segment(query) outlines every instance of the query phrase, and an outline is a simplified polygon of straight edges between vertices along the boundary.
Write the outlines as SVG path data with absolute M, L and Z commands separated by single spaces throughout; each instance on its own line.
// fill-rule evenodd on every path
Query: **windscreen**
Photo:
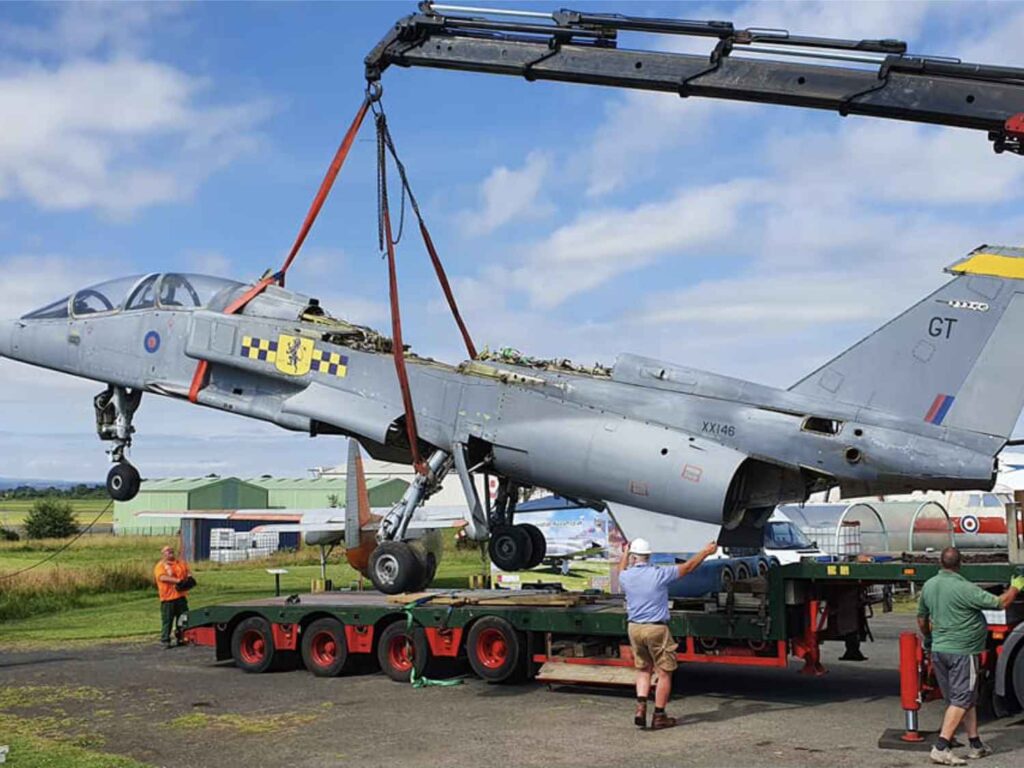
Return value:
M 142 276 L 136 275 L 106 281 L 80 290 L 74 294 L 72 301 L 72 314 L 77 317 L 88 315 L 114 311 L 121 308 L 129 291 L 138 283 Z
M 196 309 L 208 306 L 213 298 L 223 291 L 241 287 L 241 283 L 223 278 L 193 274 L 169 273 L 162 276 L 159 291 L 159 305 L 164 308 Z
M 27 320 L 53 319 L 68 318 L 68 305 L 70 297 L 66 296 L 61 299 L 25 315 L 21 318 Z
M 786 521 L 768 522 L 765 527 L 765 549 L 806 549 L 812 547 L 812 543 L 793 523 Z

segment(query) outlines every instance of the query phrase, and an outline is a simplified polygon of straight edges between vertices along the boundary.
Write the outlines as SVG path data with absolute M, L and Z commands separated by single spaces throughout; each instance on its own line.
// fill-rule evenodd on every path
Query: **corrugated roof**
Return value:
M 296 478 L 256 477 L 244 479 L 247 482 L 268 490 L 292 490 L 331 491 L 344 492 L 348 480 L 344 477 Z M 367 480 L 367 488 L 374 488 L 389 482 L 396 478 L 373 478 Z
M 228 480 L 239 482 L 244 482 L 240 479 L 233 477 L 208 476 L 199 478 L 189 478 L 183 477 L 152 479 L 143 481 L 141 488 L 142 492 L 150 491 L 169 492 L 175 491 L 180 492 L 187 492 L 206 487 Z

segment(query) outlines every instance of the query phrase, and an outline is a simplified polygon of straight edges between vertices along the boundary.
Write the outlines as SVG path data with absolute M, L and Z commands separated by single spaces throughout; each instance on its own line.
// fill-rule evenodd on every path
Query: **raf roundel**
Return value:
M 960 525 L 963 532 L 969 534 L 974 534 L 978 532 L 980 526 L 978 518 L 973 515 L 964 515 L 960 521 Z
M 155 353 L 159 350 L 161 342 L 160 335 L 155 331 L 149 331 L 144 338 L 144 348 L 149 353 Z

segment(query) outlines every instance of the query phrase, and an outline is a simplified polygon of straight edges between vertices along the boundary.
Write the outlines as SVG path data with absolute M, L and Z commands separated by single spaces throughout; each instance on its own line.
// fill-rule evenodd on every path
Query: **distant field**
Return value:
M 155 537 L 95 535 L 79 539 L 65 552 L 27 573 L 5 582 L 2 576 L 41 561 L 64 543 L 55 539 L 35 542 L 0 543 L 0 614 L 6 600 L 35 601 L 27 618 L 0 620 L 0 644 L 41 645 L 59 641 L 91 641 L 122 638 L 154 638 L 159 631 L 159 614 L 155 588 L 115 592 L 88 591 L 89 578 L 100 579 L 108 569 L 117 568 L 150 573 L 164 544 L 175 543 L 174 537 Z M 311 581 L 320 575 L 316 548 L 307 548 L 296 553 L 282 553 L 264 560 L 233 564 L 198 563 L 192 567 L 199 585 L 190 595 L 190 607 L 272 596 L 275 579 L 264 569 L 281 566 L 289 571 L 280 581 L 284 594 L 309 592 Z M 443 589 L 467 588 L 470 575 L 488 572 L 489 562 L 476 550 L 456 550 L 451 536 L 445 536 L 446 550 L 433 586 Z M 548 567 L 522 574 L 522 581 L 560 581 L 568 588 L 587 588 L 591 577 L 602 572 L 600 563 L 574 563 L 572 575 L 564 577 Z M 328 575 L 336 587 L 354 587 L 360 577 L 336 552 L 328 566 Z M 73 583 L 79 592 L 73 595 L 36 594 L 38 590 L 52 589 L 54 584 Z M 29 613 L 25 603 L 6 607 L 21 616 Z
M 113 507 L 108 499 L 99 499 L 68 500 L 77 516 L 78 523 L 84 526 L 91 522 L 96 515 L 110 505 L 110 509 L 98 519 L 98 523 L 113 523 Z M 37 499 L 22 499 L 6 500 L 0 499 L 0 525 L 7 526 L 21 526 Z

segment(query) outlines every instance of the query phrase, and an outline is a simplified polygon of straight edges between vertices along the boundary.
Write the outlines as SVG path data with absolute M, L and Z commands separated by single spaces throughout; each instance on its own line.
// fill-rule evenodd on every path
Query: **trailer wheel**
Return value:
M 396 621 L 385 628 L 378 640 L 377 656 L 381 668 L 393 681 L 409 683 L 414 666 L 418 675 L 423 674 L 429 658 L 429 650 L 422 628 L 414 627 L 412 634 L 407 630 L 405 621 Z
M 747 563 L 741 562 L 736 565 L 735 577 L 737 581 L 742 581 L 750 578 L 751 574 L 750 568 Z
M 1018 649 L 1015 655 L 1010 676 L 1012 682 L 1013 694 L 1019 707 L 1024 709 L 1024 647 Z
M 537 526 L 527 523 L 517 525 L 525 530 L 530 539 L 532 547 L 532 555 L 525 567 L 527 571 L 540 565 L 546 556 L 547 544 L 546 539 L 543 533 Z
M 471 667 L 478 676 L 489 682 L 502 682 L 518 676 L 523 667 L 525 644 L 520 634 L 503 618 L 490 616 L 479 620 L 472 626 L 467 639 L 467 655 Z
M 301 647 L 301 655 L 306 668 L 316 677 L 333 677 L 341 673 L 348 659 L 348 651 L 344 628 L 338 620 L 331 618 L 322 618 L 313 622 L 303 633 Z
M 521 525 L 498 525 L 492 531 L 488 548 L 491 560 L 498 568 L 504 571 L 514 571 L 524 569 L 533 557 L 531 536 Z
M 771 562 L 767 559 L 762 557 L 758 559 L 757 566 L 757 575 L 762 577 L 766 576 L 771 567 Z
M 728 566 L 723 566 L 720 571 L 719 579 L 720 579 L 720 591 L 727 592 L 735 580 L 735 577 L 732 569 Z
M 273 665 L 275 653 L 270 625 L 265 618 L 254 616 L 246 619 L 239 623 L 233 632 L 231 641 L 232 655 L 236 665 L 244 671 L 252 673 L 261 673 L 267 671 Z

